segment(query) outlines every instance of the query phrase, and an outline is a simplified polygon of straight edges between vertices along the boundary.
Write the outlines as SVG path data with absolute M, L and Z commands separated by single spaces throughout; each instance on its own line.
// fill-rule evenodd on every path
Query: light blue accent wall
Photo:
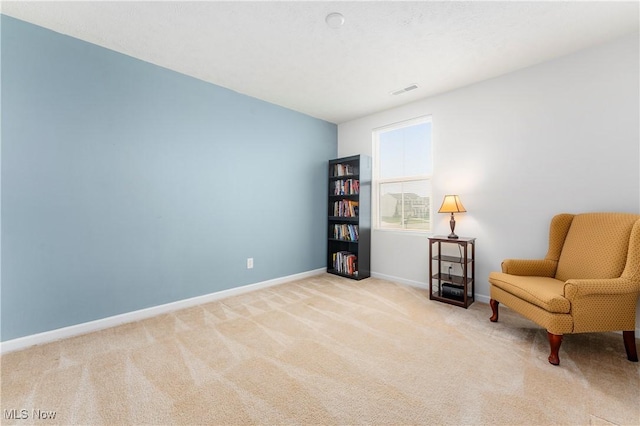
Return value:
M 337 156 L 337 125 L 252 98 L 94 45 L 2 15 L 1 28 L 2 66 L 1 233 L 1 341 L 7 340 L 205 294 L 324 267 L 326 240 L 326 161 Z M 246 258 L 254 257 L 255 268 L 247 271 Z

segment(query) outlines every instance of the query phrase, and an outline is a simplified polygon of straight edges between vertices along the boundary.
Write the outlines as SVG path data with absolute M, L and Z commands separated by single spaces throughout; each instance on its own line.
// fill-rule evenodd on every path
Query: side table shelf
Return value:
M 445 236 L 434 236 L 429 239 L 429 255 L 430 263 L 429 270 L 430 276 L 429 293 L 430 299 L 439 301 L 466 308 L 474 302 L 475 298 L 475 238 L 463 237 L 456 239 L 450 239 Z

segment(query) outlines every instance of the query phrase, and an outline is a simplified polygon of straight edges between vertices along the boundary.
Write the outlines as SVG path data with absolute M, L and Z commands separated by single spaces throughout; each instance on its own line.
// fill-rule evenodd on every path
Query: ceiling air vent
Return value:
M 397 90 L 391 92 L 391 95 L 399 95 L 406 92 L 413 90 L 418 88 L 417 84 L 413 84 L 411 85 L 401 89 Z

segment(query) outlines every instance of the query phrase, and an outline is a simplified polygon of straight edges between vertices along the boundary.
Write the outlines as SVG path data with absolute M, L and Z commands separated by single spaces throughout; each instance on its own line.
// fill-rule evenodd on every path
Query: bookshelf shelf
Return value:
M 328 198 L 327 215 L 328 219 L 327 250 L 327 272 L 333 274 L 358 280 L 370 277 L 371 187 L 371 157 L 358 155 L 354 156 L 330 160 L 328 164 Z

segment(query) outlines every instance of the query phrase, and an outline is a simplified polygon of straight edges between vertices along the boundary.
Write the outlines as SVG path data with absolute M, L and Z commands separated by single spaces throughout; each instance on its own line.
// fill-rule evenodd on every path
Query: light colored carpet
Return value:
M 489 323 L 490 307 L 476 302 L 468 310 L 428 300 L 427 291 L 372 278 L 357 282 L 326 274 L 253 292 L 130 324 L 1 356 L 2 424 L 394 424 L 488 424 L 492 425 L 541 424 L 640 424 L 640 365 L 626 360 L 621 334 L 608 333 L 566 336 L 560 351 L 561 367 L 549 365 L 546 332 L 502 306 L 499 324 Z M 55 411 L 55 419 L 35 420 L 37 412 Z M 13 410 L 19 416 L 26 411 L 28 419 L 9 419 Z

